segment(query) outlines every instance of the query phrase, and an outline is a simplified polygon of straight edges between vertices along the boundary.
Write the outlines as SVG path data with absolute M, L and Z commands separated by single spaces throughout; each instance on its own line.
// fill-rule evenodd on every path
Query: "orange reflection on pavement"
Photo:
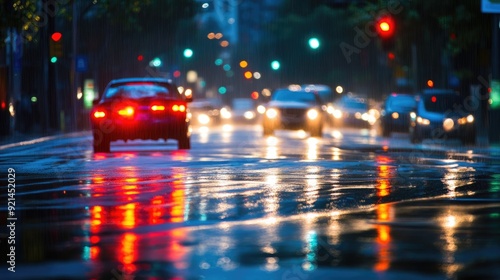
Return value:
M 377 260 L 374 266 L 374 271 L 387 271 L 390 267 L 390 263 L 392 259 L 391 248 L 391 241 L 390 226 L 385 224 L 380 224 L 380 223 L 375 226 L 377 231 L 377 236 L 376 240 L 377 248 Z M 392 220 L 392 205 L 388 204 L 380 204 L 376 206 L 376 213 L 378 222 L 386 222 Z
M 163 210 L 165 206 L 164 204 L 164 200 L 162 196 L 156 196 L 152 199 L 151 203 L 152 207 L 150 209 L 149 222 L 152 224 L 157 224 L 161 221 L 160 220 L 163 215 Z
M 166 255 L 167 259 L 173 262 L 175 268 L 181 270 L 185 269 L 189 266 L 186 260 L 187 248 L 181 244 L 179 241 L 186 237 L 186 229 L 181 227 L 168 231 L 167 236 L 168 234 L 168 243 L 166 246 Z
M 123 264 L 123 271 L 129 274 L 133 273 L 136 269 L 134 263 L 137 258 L 137 238 L 136 234 L 128 232 L 123 234 L 121 238 L 120 245 L 118 260 Z
M 91 233 L 95 233 L 99 232 L 99 227 L 102 223 L 102 207 L 100 206 L 93 206 L 90 211 L 91 215 L 90 227 L 90 231 Z
M 172 199 L 173 205 L 171 208 L 171 221 L 174 222 L 182 222 L 184 219 L 184 186 L 179 175 L 174 175 L 175 181 L 173 182 L 173 186 Z
M 388 157 L 380 155 L 376 157 L 376 161 L 378 165 L 377 168 L 377 178 L 376 182 L 377 196 L 380 198 L 389 195 L 391 186 L 390 184 L 391 174 L 393 172 L 394 166 L 388 165 L 392 160 Z
M 100 252 L 100 248 L 96 246 L 92 246 L 90 249 L 90 259 L 92 260 L 96 260 L 98 257 Z
M 136 223 L 136 214 L 135 216 L 136 203 L 130 203 L 123 206 L 119 206 L 120 210 L 123 210 L 123 218 L 121 224 L 123 228 L 130 229 L 135 227 Z

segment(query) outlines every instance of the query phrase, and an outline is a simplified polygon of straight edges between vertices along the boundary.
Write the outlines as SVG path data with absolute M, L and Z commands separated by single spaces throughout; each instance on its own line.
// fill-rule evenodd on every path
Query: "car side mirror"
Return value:
M 92 102 L 93 105 L 97 105 L 100 101 L 99 99 L 94 99 Z

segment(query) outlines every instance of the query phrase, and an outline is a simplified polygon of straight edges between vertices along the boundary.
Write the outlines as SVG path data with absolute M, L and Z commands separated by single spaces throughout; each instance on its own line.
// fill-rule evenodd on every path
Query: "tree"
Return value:
M 483 72 L 488 66 L 481 54 L 488 53 L 491 45 L 491 19 L 489 14 L 482 14 L 480 10 L 480 4 L 475 1 L 464 0 L 416 1 L 405 0 L 399 1 L 373 0 L 358 3 L 350 6 L 349 10 L 351 15 L 353 26 L 363 26 L 374 20 L 383 11 L 387 11 L 390 6 L 399 5 L 398 13 L 391 13 L 397 23 L 395 56 L 399 65 L 411 69 L 413 57 L 412 49 L 417 50 L 418 65 L 419 89 L 429 77 L 439 82 L 439 86 L 452 86 L 449 82 L 449 76 L 455 76 L 465 82 Z
M 276 19 L 263 29 L 269 31 L 259 48 L 259 54 L 267 70 L 272 71 L 269 66 L 272 60 L 280 61 L 280 69 L 276 73 L 281 73 L 280 87 L 292 83 L 320 83 L 332 85 L 343 84 L 349 84 L 352 80 L 351 71 L 357 65 L 348 63 L 339 47 L 341 43 L 352 39 L 351 33 L 352 29 L 349 24 L 347 14 L 344 9 L 336 9 L 325 4 L 326 1 L 284 1 Z M 315 48 L 310 47 L 309 42 L 310 38 L 315 38 L 319 41 L 313 40 Z M 268 73 L 272 76 L 277 74 Z

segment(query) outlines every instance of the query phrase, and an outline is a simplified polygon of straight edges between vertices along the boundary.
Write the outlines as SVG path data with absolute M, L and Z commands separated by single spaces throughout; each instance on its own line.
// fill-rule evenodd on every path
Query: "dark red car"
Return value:
M 94 102 L 94 107 L 91 111 L 91 122 L 93 133 L 93 144 L 94 152 L 110 152 L 110 142 L 120 140 L 134 140 L 138 139 L 147 140 L 171 139 L 178 140 L 178 149 L 190 149 L 190 137 L 191 131 L 187 105 L 192 99 L 179 93 L 177 86 L 169 80 L 161 78 L 128 78 L 113 80 L 109 83 L 100 99 Z

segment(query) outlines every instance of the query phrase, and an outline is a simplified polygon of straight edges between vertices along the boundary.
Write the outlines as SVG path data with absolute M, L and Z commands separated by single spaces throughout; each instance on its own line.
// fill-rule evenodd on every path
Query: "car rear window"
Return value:
M 429 95 L 424 95 L 423 100 L 426 110 L 430 112 L 443 113 L 454 110 L 455 108 L 463 103 L 463 99 L 460 95 L 456 94 L 427 94 Z
M 410 96 L 399 96 L 395 97 L 392 97 L 388 100 L 387 107 L 389 110 L 404 109 L 411 109 L 415 107 L 416 105 L 416 101 L 414 97 Z
M 139 82 L 133 82 L 129 83 L 121 84 L 114 85 L 108 88 L 105 94 L 104 98 L 108 99 L 109 98 L 122 97 L 124 98 L 137 99 L 149 97 L 154 97 L 179 98 L 178 92 L 172 89 L 170 85 L 166 85 L 157 83 Z
M 314 93 L 301 91 L 279 90 L 274 93 L 272 97 L 272 100 L 281 101 L 293 101 L 311 103 L 317 103 L 317 99 Z

